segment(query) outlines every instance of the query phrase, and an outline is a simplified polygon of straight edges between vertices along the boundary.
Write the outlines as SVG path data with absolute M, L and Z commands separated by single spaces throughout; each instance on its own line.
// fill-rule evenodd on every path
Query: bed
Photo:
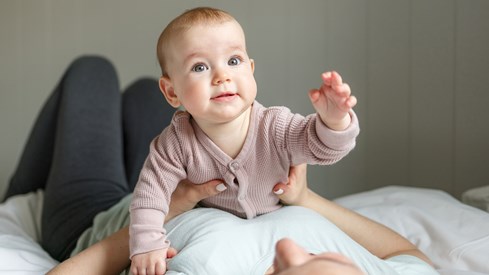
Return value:
M 355 194 L 336 199 L 336 202 L 388 226 L 407 238 L 415 244 L 433 260 L 439 273 L 443 275 L 472 275 L 489 274 L 489 213 L 480 209 L 464 204 L 442 191 L 430 189 L 398 186 L 390 186 Z M 41 247 L 38 243 L 40 232 L 40 211 L 43 199 L 42 190 L 33 193 L 13 197 L 0 206 L 0 274 L 44 274 L 57 263 Z

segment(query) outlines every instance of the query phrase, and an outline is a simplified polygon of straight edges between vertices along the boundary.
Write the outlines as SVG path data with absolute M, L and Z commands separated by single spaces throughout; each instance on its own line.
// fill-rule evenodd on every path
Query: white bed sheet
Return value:
M 480 210 L 461 203 L 442 191 L 408 187 L 390 186 L 370 191 L 351 195 L 335 200 L 340 204 L 357 211 L 392 228 L 413 242 L 433 260 L 439 272 L 444 275 L 470 275 L 489 274 L 489 213 Z M 0 205 L 0 274 L 44 274 L 57 263 L 42 248 L 38 243 L 39 238 L 40 218 L 43 196 L 42 191 L 15 197 Z
M 13 197 L 0 205 L 0 274 L 10 274 L 17 275 L 24 274 L 33 275 L 44 274 L 58 263 L 48 255 L 38 243 L 40 234 L 40 221 L 43 198 L 42 190 L 37 192 Z

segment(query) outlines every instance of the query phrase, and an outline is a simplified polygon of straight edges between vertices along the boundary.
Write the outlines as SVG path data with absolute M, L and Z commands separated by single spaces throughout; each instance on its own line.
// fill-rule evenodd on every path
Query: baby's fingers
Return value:
M 325 72 L 321 75 L 323 82 L 323 84 L 327 86 L 331 86 L 332 82 L 332 73 L 328 71 L 329 72 Z
M 308 94 L 310 99 L 313 104 L 318 101 L 318 100 L 321 95 L 320 96 L 320 91 L 317 89 L 311 89 Z
M 178 252 L 175 248 L 171 247 L 170 246 L 167 252 L 167 258 L 170 259 L 177 255 L 178 253 Z
M 156 263 L 154 270 L 154 273 L 150 273 L 150 274 L 163 275 L 166 273 L 166 264 L 163 260 L 163 262 Z
M 333 89 L 336 93 L 337 94 L 343 97 L 347 97 L 350 96 L 351 92 L 351 88 L 350 87 L 347 83 L 343 83 L 343 84 L 336 86 L 333 87 Z
M 334 87 L 342 85 L 343 83 L 342 77 L 335 71 L 329 71 L 322 74 L 323 83 L 327 86 Z
M 357 98 L 354 96 L 350 96 L 347 100 L 345 104 L 348 106 L 346 107 L 353 108 L 357 103 Z
M 343 83 L 342 77 L 336 72 L 334 71 L 330 74 L 332 74 L 332 85 L 333 87 L 337 86 L 341 86 Z

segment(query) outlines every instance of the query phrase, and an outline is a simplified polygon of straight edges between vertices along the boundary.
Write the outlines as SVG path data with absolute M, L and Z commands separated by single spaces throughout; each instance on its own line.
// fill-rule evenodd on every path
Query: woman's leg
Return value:
M 60 92 L 59 85 L 52 93 L 45 103 L 40 112 L 30 133 L 16 169 L 11 178 L 4 200 L 15 195 L 28 193 L 40 189 L 44 188 L 49 174 L 54 146 L 54 139 Z
M 133 187 L 136 183 L 139 172 L 149 151 L 149 144 L 154 137 L 159 134 L 169 122 L 174 111 L 164 100 L 163 96 L 159 91 L 157 81 L 152 79 L 142 79 L 135 82 L 127 88 L 123 95 L 123 116 L 124 134 L 126 174 Z M 118 232 L 99 242 L 92 245 L 87 249 L 74 257 L 64 262 L 51 272 L 55 274 L 62 274 L 66 273 L 83 274 L 90 273 L 103 274 L 118 273 L 129 263 L 128 234 L 127 226 Z M 91 233 L 96 236 L 88 236 L 81 242 L 87 244 L 105 235 L 110 234 L 112 229 L 116 228 L 127 214 L 127 208 L 125 216 L 120 216 L 123 210 L 119 204 L 117 208 L 113 208 L 108 212 L 97 218 Z M 194 195 L 199 195 L 195 192 L 190 192 Z M 184 200 L 177 199 L 176 202 Z M 190 201 L 189 197 L 185 201 Z
M 167 103 L 159 89 L 157 80 L 148 78 L 144 78 L 136 81 L 127 88 L 123 94 L 122 105 L 124 140 L 124 149 L 126 173 L 130 191 L 132 191 L 138 179 L 140 171 L 149 152 L 149 144 L 170 122 L 175 109 Z
M 120 92 L 116 73 L 112 65 L 108 61 L 98 57 L 84 57 L 73 62 L 59 86 L 59 106 L 56 127 L 54 148 L 50 173 L 45 188 L 45 192 L 42 223 L 42 245 L 55 259 L 62 260 L 68 257 L 81 233 L 90 226 L 95 215 L 115 204 L 129 192 L 125 176 L 123 156 Z

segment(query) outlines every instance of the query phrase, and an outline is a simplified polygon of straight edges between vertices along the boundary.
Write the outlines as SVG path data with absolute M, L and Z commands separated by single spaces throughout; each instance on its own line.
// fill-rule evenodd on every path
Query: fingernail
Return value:
M 284 193 L 284 190 L 283 189 L 279 189 L 273 192 L 277 195 L 280 195 Z
M 220 184 L 216 186 L 216 190 L 220 192 L 221 192 L 227 189 L 227 187 L 222 183 L 220 183 Z

